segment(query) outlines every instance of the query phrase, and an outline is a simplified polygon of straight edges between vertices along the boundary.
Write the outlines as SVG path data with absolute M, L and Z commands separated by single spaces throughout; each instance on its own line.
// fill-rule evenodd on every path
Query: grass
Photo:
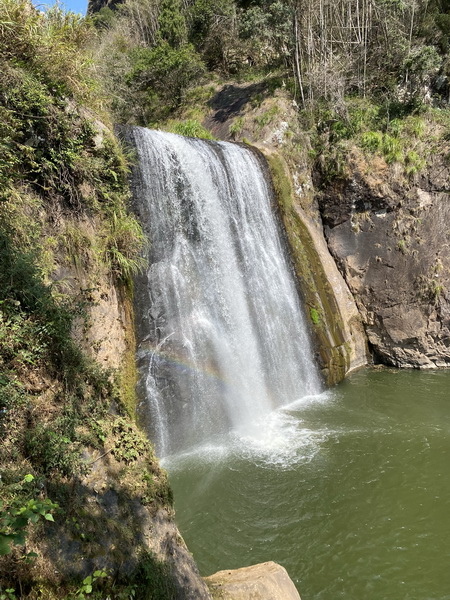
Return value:
M 245 117 L 241 116 L 240 117 L 236 117 L 231 125 L 230 124 L 229 131 L 232 136 L 234 140 L 235 139 L 240 135 L 243 130 L 244 126 L 244 118 Z
M 165 127 L 167 131 L 188 137 L 212 140 L 215 139 L 211 132 L 206 129 L 198 120 L 194 119 L 186 119 L 188 120 L 180 121 L 172 120 L 167 123 Z
M 345 112 L 338 113 L 326 104 L 317 108 L 314 117 L 315 132 L 312 139 L 313 143 L 312 159 L 322 155 L 322 170 L 326 181 L 339 177 L 346 176 L 342 166 L 346 161 L 345 157 L 352 145 L 360 148 L 369 156 L 377 155 L 383 158 L 388 165 L 398 164 L 402 166 L 403 175 L 409 178 L 423 172 L 427 165 L 426 159 L 421 158 L 440 151 L 448 128 L 448 111 L 405 105 L 393 102 L 379 104 L 372 100 L 351 97 L 346 99 Z
M 279 113 L 279 107 L 275 104 L 262 114 L 255 117 L 255 121 L 260 129 L 271 123 Z

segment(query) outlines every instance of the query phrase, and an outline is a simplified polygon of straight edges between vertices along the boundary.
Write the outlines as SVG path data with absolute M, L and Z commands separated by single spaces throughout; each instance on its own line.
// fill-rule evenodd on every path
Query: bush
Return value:
M 12 551 L 12 545 L 24 545 L 27 528 L 29 523 L 37 523 L 41 518 L 47 521 L 54 521 L 52 512 L 59 506 L 48 499 L 27 499 L 29 492 L 28 488 L 34 479 L 33 475 L 27 474 L 19 484 L 14 486 L 8 486 L 14 489 L 14 496 L 10 501 L 5 503 L 0 500 L 0 556 L 8 554 Z M 33 553 L 28 553 L 26 556 L 30 558 L 37 556 Z
M 35 262 L 35 256 L 30 253 L 24 253 L 13 244 L 9 236 L 1 231 L 0 223 L 0 306 L 2 314 L 3 333 L 0 339 L 0 354 L 6 364 L 11 360 L 18 358 L 31 364 L 37 362 L 45 356 L 60 373 L 70 379 L 73 369 L 78 369 L 82 364 L 82 357 L 71 338 L 71 331 L 74 315 L 73 308 L 63 301 L 57 302 L 52 295 L 51 288 L 43 282 Z
M 411 97 L 416 97 L 421 101 L 427 92 L 426 88 L 431 82 L 437 73 L 441 65 L 441 59 L 435 47 L 426 45 L 414 48 L 405 60 L 404 67 L 406 73 L 408 90 Z
M 90 21 L 74 13 L 64 11 L 56 5 L 43 14 L 34 8 L 29 0 L 0 0 L 0 14 L 2 18 L 0 33 L 0 55 L 3 61 L 13 61 L 18 65 L 26 64 L 29 71 L 38 75 L 43 85 L 51 83 L 53 91 L 61 95 L 68 95 L 98 106 L 98 86 L 94 78 L 87 48 L 94 31 Z
M 383 136 L 382 132 L 378 131 L 369 131 L 362 134 L 361 139 L 361 143 L 362 147 L 367 149 L 373 152 L 380 152 L 383 147 Z
M 128 83 L 136 92 L 140 92 L 146 105 L 149 116 L 153 121 L 168 115 L 175 107 L 179 105 L 185 91 L 201 77 L 205 70 L 203 63 L 192 45 L 186 44 L 177 48 L 172 48 L 167 42 L 163 42 L 154 48 L 136 48 L 131 53 L 132 68 L 127 77 Z
M 81 473 L 84 471 L 79 452 L 73 445 L 73 441 L 63 433 L 59 432 L 49 425 L 39 425 L 27 431 L 26 442 L 26 451 L 30 461 L 34 468 L 45 475 L 57 474 L 67 477 L 72 477 Z

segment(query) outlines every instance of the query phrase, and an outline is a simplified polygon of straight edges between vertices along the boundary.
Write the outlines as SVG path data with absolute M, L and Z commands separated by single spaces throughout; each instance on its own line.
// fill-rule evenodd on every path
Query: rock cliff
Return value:
M 401 177 L 381 159 L 369 160 L 356 150 L 349 156 L 349 175 L 326 186 L 321 190 L 319 203 L 328 245 L 357 302 L 375 361 L 397 367 L 426 368 L 450 366 L 450 232 L 448 226 L 450 219 L 449 191 L 450 176 L 444 148 L 425 172 L 412 178 Z

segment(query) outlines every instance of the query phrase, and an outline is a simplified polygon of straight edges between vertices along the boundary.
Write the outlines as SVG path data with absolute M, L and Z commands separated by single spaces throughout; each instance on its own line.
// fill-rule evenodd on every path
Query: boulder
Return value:
M 233 570 L 226 570 L 220 571 L 210 576 L 205 579 L 213 597 L 222 600 L 300 600 L 300 596 L 286 570 L 280 565 L 274 562 L 268 562 Z

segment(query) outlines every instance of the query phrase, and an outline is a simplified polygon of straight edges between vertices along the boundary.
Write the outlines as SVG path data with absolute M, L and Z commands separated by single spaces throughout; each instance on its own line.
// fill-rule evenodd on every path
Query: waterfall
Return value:
M 164 456 L 213 439 L 229 431 L 256 436 L 264 425 L 264 419 L 273 409 L 290 403 L 304 396 L 318 393 L 320 385 L 294 280 L 283 246 L 278 223 L 273 214 L 271 192 L 259 158 L 250 150 L 236 144 L 198 140 L 141 128 L 132 128 L 129 136 L 137 150 L 139 165 L 135 188 L 136 202 L 149 237 L 149 266 L 136 285 L 138 309 L 138 357 L 141 389 L 150 433 L 160 455 Z

